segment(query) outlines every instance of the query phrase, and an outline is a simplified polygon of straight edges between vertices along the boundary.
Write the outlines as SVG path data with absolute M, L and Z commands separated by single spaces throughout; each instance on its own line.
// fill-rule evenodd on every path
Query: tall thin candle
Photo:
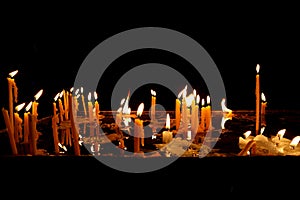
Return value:
M 155 120 L 156 110 L 156 93 L 155 91 L 151 89 L 151 117 L 150 117 L 152 122 L 156 121 Z
M 13 78 L 18 72 L 18 70 L 16 70 L 10 73 L 9 72 L 9 77 L 7 78 L 8 82 L 8 88 L 9 106 L 9 118 L 12 132 L 14 135 L 14 119 L 13 104 L 17 102 L 17 90 L 18 90 L 15 82 Z
M 26 144 L 27 144 L 29 140 L 28 140 L 30 129 L 30 127 L 29 116 L 28 116 L 30 112 L 28 111 L 31 109 L 32 105 L 32 101 L 26 106 L 24 116 L 24 138 L 23 142 Z
M 143 124 L 143 120 L 140 119 L 141 116 L 144 108 L 144 103 L 141 103 L 138 108 L 137 111 L 137 116 L 134 121 L 134 153 L 139 153 L 140 151 L 140 145 L 144 146 L 144 133 Z
M 257 74 L 256 75 L 256 86 L 255 90 L 256 102 L 256 118 L 255 131 L 256 135 L 259 135 L 260 133 L 260 118 L 261 114 L 260 112 L 261 106 L 261 102 L 260 85 L 260 76 L 259 74 L 260 66 L 261 65 L 257 64 L 256 69 Z

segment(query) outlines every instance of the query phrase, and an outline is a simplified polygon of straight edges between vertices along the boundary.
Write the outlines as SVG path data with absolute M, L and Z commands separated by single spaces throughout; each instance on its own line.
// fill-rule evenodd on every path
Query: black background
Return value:
M 174 29 L 191 37 L 204 47 L 216 64 L 222 76 L 226 90 L 228 107 L 235 110 L 242 109 L 255 109 L 255 102 L 254 90 L 255 84 L 255 70 L 256 64 L 261 64 L 261 85 L 268 102 L 268 109 L 300 109 L 300 98 L 298 86 L 299 50 L 299 13 L 293 5 L 264 5 L 259 4 L 252 6 L 248 5 L 230 5 L 229 9 L 224 7 L 197 5 L 186 6 L 179 5 L 179 10 L 174 10 L 173 4 L 163 8 L 159 5 L 146 9 L 150 5 L 146 3 L 139 8 L 111 7 L 91 5 L 74 9 L 71 4 L 64 7 L 58 6 L 43 6 L 43 8 L 34 8 L 17 10 L 13 8 L 1 18 L 0 57 L 0 81 L 1 93 L 0 102 L 2 107 L 8 108 L 7 93 L 7 82 L 6 78 L 9 72 L 19 69 L 19 73 L 14 77 L 19 88 L 19 102 L 29 102 L 40 89 L 45 89 L 39 105 L 40 117 L 51 115 L 51 103 L 55 94 L 63 89 L 71 87 L 78 68 L 91 50 L 104 40 L 115 34 L 132 28 L 152 26 Z M 234 173 L 228 160 L 225 170 L 231 173 L 220 177 L 213 184 L 223 184 L 224 188 L 217 185 L 228 193 L 237 190 L 248 191 L 240 185 L 241 166 L 234 166 L 238 170 Z M 172 166 L 169 173 L 167 169 L 154 174 L 156 178 L 150 181 L 155 181 L 161 174 L 165 174 L 164 180 L 176 177 L 177 172 L 184 179 L 183 173 L 176 171 L 176 165 Z M 133 54 L 126 62 L 131 63 L 146 62 L 153 59 L 159 61 L 158 54 L 153 54 L 135 58 Z M 177 186 L 184 190 L 188 189 L 189 179 L 193 185 L 197 182 L 191 178 L 178 183 Z M 261 162 L 256 161 L 241 165 L 247 166 L 247 170 L 260 168 L 255 166 Z M 117 176 L 113 176 L 113 182 L 124 188 L 129 188 L 122 182 L 118 182 Z M 245 179 L 243 183 L 254 191 L 256 188 Z M 142 178 L 149 179 L 153 174 L 143 175 L 136 179 L 147 181 Z M 276 171 L 275 167 L 268 165 L 270 172 Z M 225 178 L 230 179 L 232 174 L 234 178 L 229 182 L 220 179 Z M 210 172 L 213 173 L 220 168 L 214 167 Z M 155 185 L 162 186 L 163 182 L 156 182 Z M 100 99 L 101 105 L 105 106 L 105 101 Z M 227 174 L 221 168 L 219 174 Z M 101 94 L 105 93 L 103 88 L 98 92 Z M 258 176 L 267 174 L 256 172 Z M 204 173 L 203 171 L 197 178 L 201 178 Z M 168 189 L 176 190 L 176 186 L 172 187 Z M 6 127 L 1 123 L 1 129 Z M 268 189 L 276 186 L 269 185 Z M 179 169 L 185 165 L 181 163 Z M 101 179 L 100 174 L 95 177 Z M 2 7 L 3 12 L 7 9 Z M 204 169 L 209 170 L 210 166 Z M 264 191 L 261 187 L 259 191 Z M 45 169 L 49 171 L 50 167 Z M 67 177 L 71 177 L 70 173 Z

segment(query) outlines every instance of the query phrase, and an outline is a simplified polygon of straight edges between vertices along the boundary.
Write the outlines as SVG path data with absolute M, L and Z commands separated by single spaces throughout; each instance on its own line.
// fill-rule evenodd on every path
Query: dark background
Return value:
M 46 116 L 51 114 L 51 103 L 55 95 L 63 89 L 71 88 L 78 69 L 90 51 L 104 40 L 115 34 L 132 28 L 152 26 L 163 27 L 177 30 L 199 42 L 214 60 L 222 76 L 226 90 L 228 107 L 234 110 L 243 109 L 255 109 L 255 99 L 254 92 L 255 84 L 256 64 L 260 64 L 261 88 L 266 96 L 268 103 L 268 109 L 300 109 L 298 90 L 298 68 L 299 62 L 298 57 L 299 35 L 297 13 L 289 12 L 281 15 L 279 11 L 263 10 L 244 13 L 242 10 L 230 15 L 221 15 L 214 18 L 209 16 L 205 18 L 200 15 L 167 17 L 144 15 L 130 18 L 122 17 L 105 19 L 103 15 L 79 16 L 57 13 L 51 16 L 43 15 L 41 11 L 35 16 L 21 16 L 15 20 L 4 20 L 1 26 L 0 65 L 1 69 L 0 80 L 1 92 L 1 106 L 7 108 L 8 104 L 7 95 L 7 79 L 8 73 L 17 69 L 19 73 L 14 77 L 19 89 L 19 103 L 29 102 L 40 89 L 44 89 L 44 93 L 40 99 L 39 112 Z M 192 68 L 179 56 L 157 50 L 143 50 L 129 53 L 116 61 L 110 66 L 111 70 L 98 87 L 99 100 L 103 109 L 109 109 L 110 92 L 114 82 L 127 70 L 140 64 L 152 62 L 159 62 L 178 69 Z M 204 84 L 199 81 L 201 92 L 206 93 Z M 198 81 L 192 72 L 189 79 Z M 144 101 L 150 101 L 150 93 L 147 88 L 146 92 L 149 98 Z M 164 97 L 160 96 L 157 101 L 163 101 Z M 157 91 L 158 96 L 165 93 Z M 113 69 L 118 69 L 118 73 Z

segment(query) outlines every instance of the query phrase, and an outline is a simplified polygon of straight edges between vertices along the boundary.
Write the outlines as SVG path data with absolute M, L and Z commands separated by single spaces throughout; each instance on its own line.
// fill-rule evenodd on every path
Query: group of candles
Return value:
M 195 136 L 198 132 L 205 132 L 211 128 L 211 119 L 212 115 L 211 113 L 210 96 L 207 96 L 206 99 L 202 98 L 201 103 L 201 108 L 199 114 L 199 108 L 200 98 L 199 94 L 197 94 L 195 88 L 191 94 L 187 96 L 187 85 L 178 95 L 178 97 L 175 102 L 175 115 L 176 131 L 183 133 L 185 139 L 190 139 Z M 182 99 L 180 102 L 180 98 Z
M 97 100 L 98 96 L 94 91 L 94 104 L 92 101 L 92 93 L 89 92 L 87 105 L 83 93 L 83 88 L 80 87 L 81 95 L 78 88 L 73 94 L 73 88 L 68 91 L 64 90 L 55 96 L 53 104 L 53 116 L 52 123 L 55 153 L 59 153 L 59 144 L 63 143 L 71 145 L 75 142 L 73 137 L 79 138 L 73 135 L 73 131 L 77 133 L 78 126 L 73 118 L 73 122 L 75 127 L 74 131 L 72 128 L 63 130 L 63 138 L 59 139 L 58 126 L 59 124 L 70 120 L 70 117 L 79 117 L 79 100 L 81 96 L 82 109 L 85 117 L 87 117 L 90 124 L 90 136 L 94 136 L 97 130 L 91 125 L 99 121 L 99 112 L 100 114 L 99 104 Z M 25 103 L 16 106 L 14 111 L 14 106 L 18 101 L 18 89 L 13 77 L 17 74 L 18 70 L 9 73 L 8 86 L 9 110 L 2 108 L 2 110 L 8 133 L 13 154 L 18 154 L 17 144 L 21 142 L 26 143 L 32 143 L 33 155 L 36 150 L 36 141 L 37 133 L 36 126 L 38 113 L 37 111 L 38 103 L 37 101 L 44 91 L 40 90 L 34 97 L 34 101 L 31 101 L 26 107 L 26 112 L 24 112 L 24 120 L 19 116 L 18 112 L 25 107 Z M 204 132 L 208 130 L 212 127 L 211 122 L 212 116 L 210 103 L 210 96 L 201 99 L 195 90 L 191 94 L 187 95 L 187 85 L 179 94 L 175 102 L 175 125 L 177 133 L 182 134 L 185 139 L 189 140 L 199 132 Z M 260 77 L 259 73 L 260 67 L 257 63 L 256 70 L 256 87 L 255 91 L 256 99 L 256 120 L 255 129 L 257 135 L 261 128 L 264 123 L 264 119 L 266 107 L 266 99 L 260 88 Z M 140 119 L 145 105 L 141 103 L 137 110 L 137 114 L 134 119 L 134 135 L 136 136 L 135 145 L 135 152 L 139 151 L 140 145 L 144 147 L 143 121 Z M 127 98 L 121 101 L 122 108 L 118 110 L 116 117 L 116 123 L 121 127 L 122 116 L 126 115 L 130 115 L 131 110 L 128 106 L 130 93 L 129 92 Z M 162 139 L 163 143 L 169 143 L 173 137 L 173 133 L 170 129 L 170 115 L 167 113 L 166 124 L 165 128 L 168 130 L 162 132 Z M 151 89 L 151 100 L 150 117 L 153 124 L 156 120 L 156 92 Z M 200 100 L 201 100 L 201 108 L 199 109 Z M 56 104 L 58 100 L 58 109 Z M 71 110 L 73 114 L 70 114 Z
M 72 94 L 74 87 L 69 90 L 71 91 L 63 90 L 54 97 L 53 108 L 52 128 L 53 132 L 54 144 L 55 153 L 58 154 L 59 152 L 59 146 L 65 147 L 66 150 L 66 146 L 74 146 L 75 155 L 80 155 L 80 151 L 79 144 L 80 146 L 79 136 L 80 138 L 79 131 L 80 129 L 79 124 L 83 123 L 83 129 L 82 133 L 85 134 L 87 131 L 87 123 L 89 123 L 89 136 L 92 137 L 99 134 L 99 127 L 96 125 L 99 123 L 99 119 L 100 107 L 98 101 L 98 94 L 94 91 L 94 104 L 92 101 L 92 94 L 90 91 L 88 94 L 88 103 L 85 102 L 85 97 L 83 93 L 83 87 L 82 87 L 74 92 L 74 97 Z M 83 115 L 84 120 L 80 121 L 78 117 L 82 115 L 82 114 L 79 114 L 79 105 L 82 104 Z M 61 124 L 60 133 L 59 135 L 58 126 Z M 68 124 L 70 122 L 68 127 L 61 125 L 63 124 Z M 58 101 L 58 107 L 57 109 L 56 101 Z M 81 94 L 78 93 L 80 89 Z M 80 102 L 78 99 L 81 99 L 81 103 Z M 61 138 L 58 137 L 60 134 Z
M 22 110 L 25 106 L 25 102 L 16 106 L 14 106 L 18 101 L 18 89 L 15 81 L 13 77 L 18 73 L 18 69 L 10 73 L 9 73 L 8 82 L 8 105 L 9 109 L 2 108 L 2 112 L 4 117 L 5 123 L 9 137 L 11 149 L 13 155 L 18 155 L 19 153 L 20 146 L 29 145 L 31 155 L 35 155 L 37 152 L 37 146 L 36 142 L 38 137 L 39 132 L 36 129 L 38 113 L 38 101 L 43 92 L 42 88 L 34 97 L 34 101 L 32 101 L 26 106 L 24 114 L 24 121 L 18 112 Z M 31 113 L 29 112 L 32 108 Z M 15 107 L 15 112 L 13 111 Z

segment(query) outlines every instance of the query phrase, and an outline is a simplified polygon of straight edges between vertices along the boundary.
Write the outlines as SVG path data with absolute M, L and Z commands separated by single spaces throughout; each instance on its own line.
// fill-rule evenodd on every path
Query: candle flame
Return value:
M 81 87 L 81 93 L 83 93 L 83 87 Z
M 186 98 L 187 92 L 187 84 L 184 89 L 182 94 L 183 98 Z
M 21 110 L 25 105 L 25 103 L 24 103 L 17 105 L 15 108 L 15 109 L 17 112 Z
M 70 90 L 71 94 L 73 92 L 74 88 L 75 87 L 71 87 Z
M 263 126 L 262 128 L 261 126 L 260 133 L 262 135 L 265 129 L 265 126 Z
M 57 100 L 60 95 L 60 93 L 57 93 L 55 97 L 54 96 L 54 101 L 58 101 Z
M 205 99 L 202 99 L 201 103 L 202 107 L 205 105 Z
M 170 127 L 170 117 L 169 112 L 166 117 L 166 127 L 169 131 Z
M 221 128 L 224 129 L 225 129 L 226 120 L 227 121 L 233 119 L 230 117 L 224 117 L 223 115 L 221 122 Z
M 78 95 L 79 91 L 79 90 L 78 88 L 75 92 L 75 95 Z
M 16 70 L 14 71 L 9 73 L 9 75 L 12 79 L 18 72 L 18 70 Z
M 25 110 L 28 111 L 30 110 L 32 105 L 32 101 L 26 106 Z
M 282 130 L 278 131 L 277 135 L 280 141 L 282 139 L 286 131 L 286 129 L 280 129 Z
M 124 103 L 125 101 L 125 98 L 123 98 L 120 102 L 121 107 Z
M 232 112 L 232 110 L 227 108 L 227 106 L 225 104 L 226 101 L 224 97 L 221 102 L 222 111 L 225 112 Z
M 129 103 L 130 95 L 130 91 L 129 89 L 125 102 L 124 103 L 123 110 L 123 114 L 130 114 L 131 110 L 129 108 Z
M 194 99 L 194 95 L 192 94 L 190 94 L 186 99 L 186 103 L 188 107 L 190 107 Z
M 91 101 L 91 92 L 89 92 L 88 95 L 88 101 Z
M 59 96 L 61 99 L 64 93 L 64 90 L 62 90 L 59 95 Z
M 195 98 L 197 94 L 195 89 L 194 88 L 193 93 L 193 94 Z
M 249 137 L 251 135 L 251 131 L 249 130 L 247 131 L 243 134 L 245 138 L 245 139 Z
M 261 100 L 265 102 L 266 101 L 266 97 L 265 97 L 264 93 L 261 93 Z
M 35 100 L 38 100 L 42 94 L 43 93 L 43 89 L 42 89 L 34 96 Z
M 256 70 L 257 74 L 258 74 L 260 69 L 260 65 L 258 64 L 257 63 Z
M 63 149 L 65 150 L 63 151 L 67 151 L 67 150 L 66 146 L 65 146 L 60 143 L 58 143 L 58 146 Z
M 185 88 L 178 93 L 178 99 L 182 97 L 185 98 L 186 96 L 187 90 L 187 86 L 186 84 Z
M 119 107 L 117 111 L 119 113 L 121 113 L 122 109 L 122 107 Z
M 155 91 L 151 89 L 151 94 L 152 96 L 156 96 L 156 92 Z
M 290 146 L 295 147 L 297 146 L 300 140 L 300 136 L 295 136 L 290 143 Z
M 141 103 L 138 108 L 137 111 L 137 116 L 139 116 L 139 118 L 142 114 L 144 107 L 144 103 Z
M 94 93 L 94 97 L 96 101 L 98 98 L 97 92 L 95 90 Z
M 199 104 L 200 100 L 200 98 L 199 93 L 196 98 L 196 103 Z
M 207 104 L 210 104 L 210 96 L 207 96 Z

